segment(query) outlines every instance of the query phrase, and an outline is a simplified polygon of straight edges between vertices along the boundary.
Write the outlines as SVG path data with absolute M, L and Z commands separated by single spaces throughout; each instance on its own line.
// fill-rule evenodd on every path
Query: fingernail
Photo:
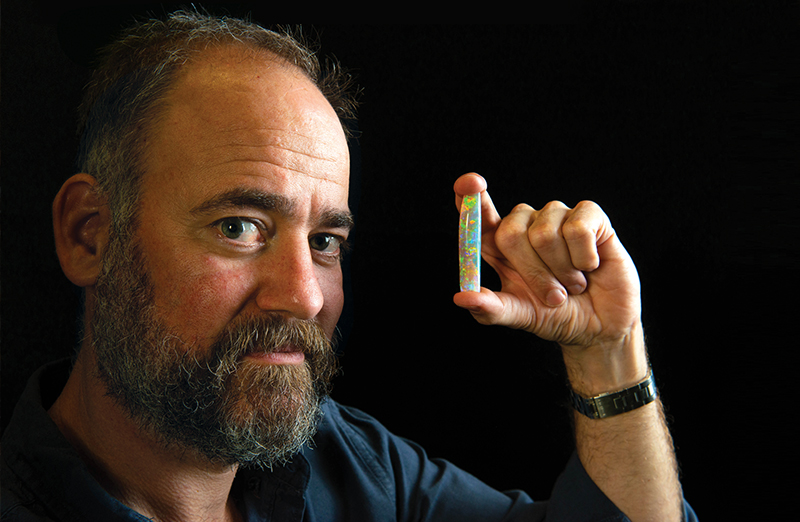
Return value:
M 573 295 L 577 295 L 582 293 L 584 289 L 582 285 L 578 284 L 571 286 L 567 289 L 569 293 Z
M 565 301 L 567 297 L 564 291 L 560 289 L 553 289 L 547 294 L 546 298 L 546 302 L 551 306 L 557 306 L 561 304 Z

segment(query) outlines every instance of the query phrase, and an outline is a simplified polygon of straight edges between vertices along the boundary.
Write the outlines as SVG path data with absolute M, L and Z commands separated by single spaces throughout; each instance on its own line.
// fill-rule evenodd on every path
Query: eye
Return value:
M 312 249 L 328 254 L 333 254 L 337 252 L 344 242 L 343 238 L 330 234 L 317 234 L 309 237 L 309 244 Z
M 250 243 L 258 241 L 261 236 L 258 226 L 254 223 L 245 219 L 237 217 L 224 218 L 218 222 L 217 227 L 226 238 L 239 242 Z

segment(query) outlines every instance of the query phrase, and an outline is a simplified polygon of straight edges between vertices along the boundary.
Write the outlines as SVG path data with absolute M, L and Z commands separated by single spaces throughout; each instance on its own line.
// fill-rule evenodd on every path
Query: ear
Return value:
M 98 195 L 96 179 L 88 174 L 76 174 L 66 181 L 53 202 L 53 221 L 56 250 L 62 269 L 68 279 L 78 286 L 82 287 L 93 286 L 100 272 L 103 256 L 107 247 L 111 220 L 110 212 L 105 200 Z

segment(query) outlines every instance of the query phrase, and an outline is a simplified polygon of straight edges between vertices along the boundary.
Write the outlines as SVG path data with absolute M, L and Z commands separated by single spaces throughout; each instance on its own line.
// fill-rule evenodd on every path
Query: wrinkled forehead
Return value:
M 293 125 L 284 130 L 297 130 L 305 124 L 305 131 L 318 130 L 312 137 L 325 141 L 332 137 L 342 141 L 346 141 L 338 116 L 320 90 L 301 70 L 266 51 L 242 47 L 226 46 L 211 48 L 199 53 L 183 68 L 170 93 L 170 104 L 194 107 L 201 114 L 219 126 L 235 126 L 252 120 L 268 123 L 288 123 Z
M 165 186 L 179 187 L 187 195 L 200 196 L 201 186 L 213 192 L 232 186 L 257 187 L 326 199 L 326 206 L 347 207 L 349 183 L 349 154 L 347 141 L 338 116 L 319 89 L 298 69 L 259 53 L 244 53 L 238 50 L 221 49 L 208 52 L 187 65 L 166 98 L 163 114 L 149 138 L 143 189 L 163 190 Z
M 299 69 L 280 60 L 267 52 L 226 46 L 207 50 L 197 55 L 183 68 L 166 98 L 163 113 L 152 133 L 154 145 L 167 140 L 170 146 L 160 148 L 160 153 L 193 154 L 195 160 L 201 163 L 219 161 L 225 153 L 248 148 L 279 156 L 271 159 L 285 162 L 287 168 L 300 167 L 296 162 L 316 160 L 314 170 L 309 172 L 337 183 L 346 183 L 349 172 L 349 155 L 347 141 L 339 118 L 320 90 Z

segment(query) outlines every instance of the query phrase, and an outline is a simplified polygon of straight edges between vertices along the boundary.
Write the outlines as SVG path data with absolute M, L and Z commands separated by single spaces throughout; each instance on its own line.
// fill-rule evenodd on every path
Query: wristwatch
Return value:
M 648 375 L 644 380 L 633 386 L 620 391 L 605 393 L 589 398 L 585 398 L 570 390 L 571 399 L 573 407 L 579 412 L 591 419 L 598 419 L 607 418 L 639 408 L 655 400 L 657 392 L 652 371 L 648 371 Z

